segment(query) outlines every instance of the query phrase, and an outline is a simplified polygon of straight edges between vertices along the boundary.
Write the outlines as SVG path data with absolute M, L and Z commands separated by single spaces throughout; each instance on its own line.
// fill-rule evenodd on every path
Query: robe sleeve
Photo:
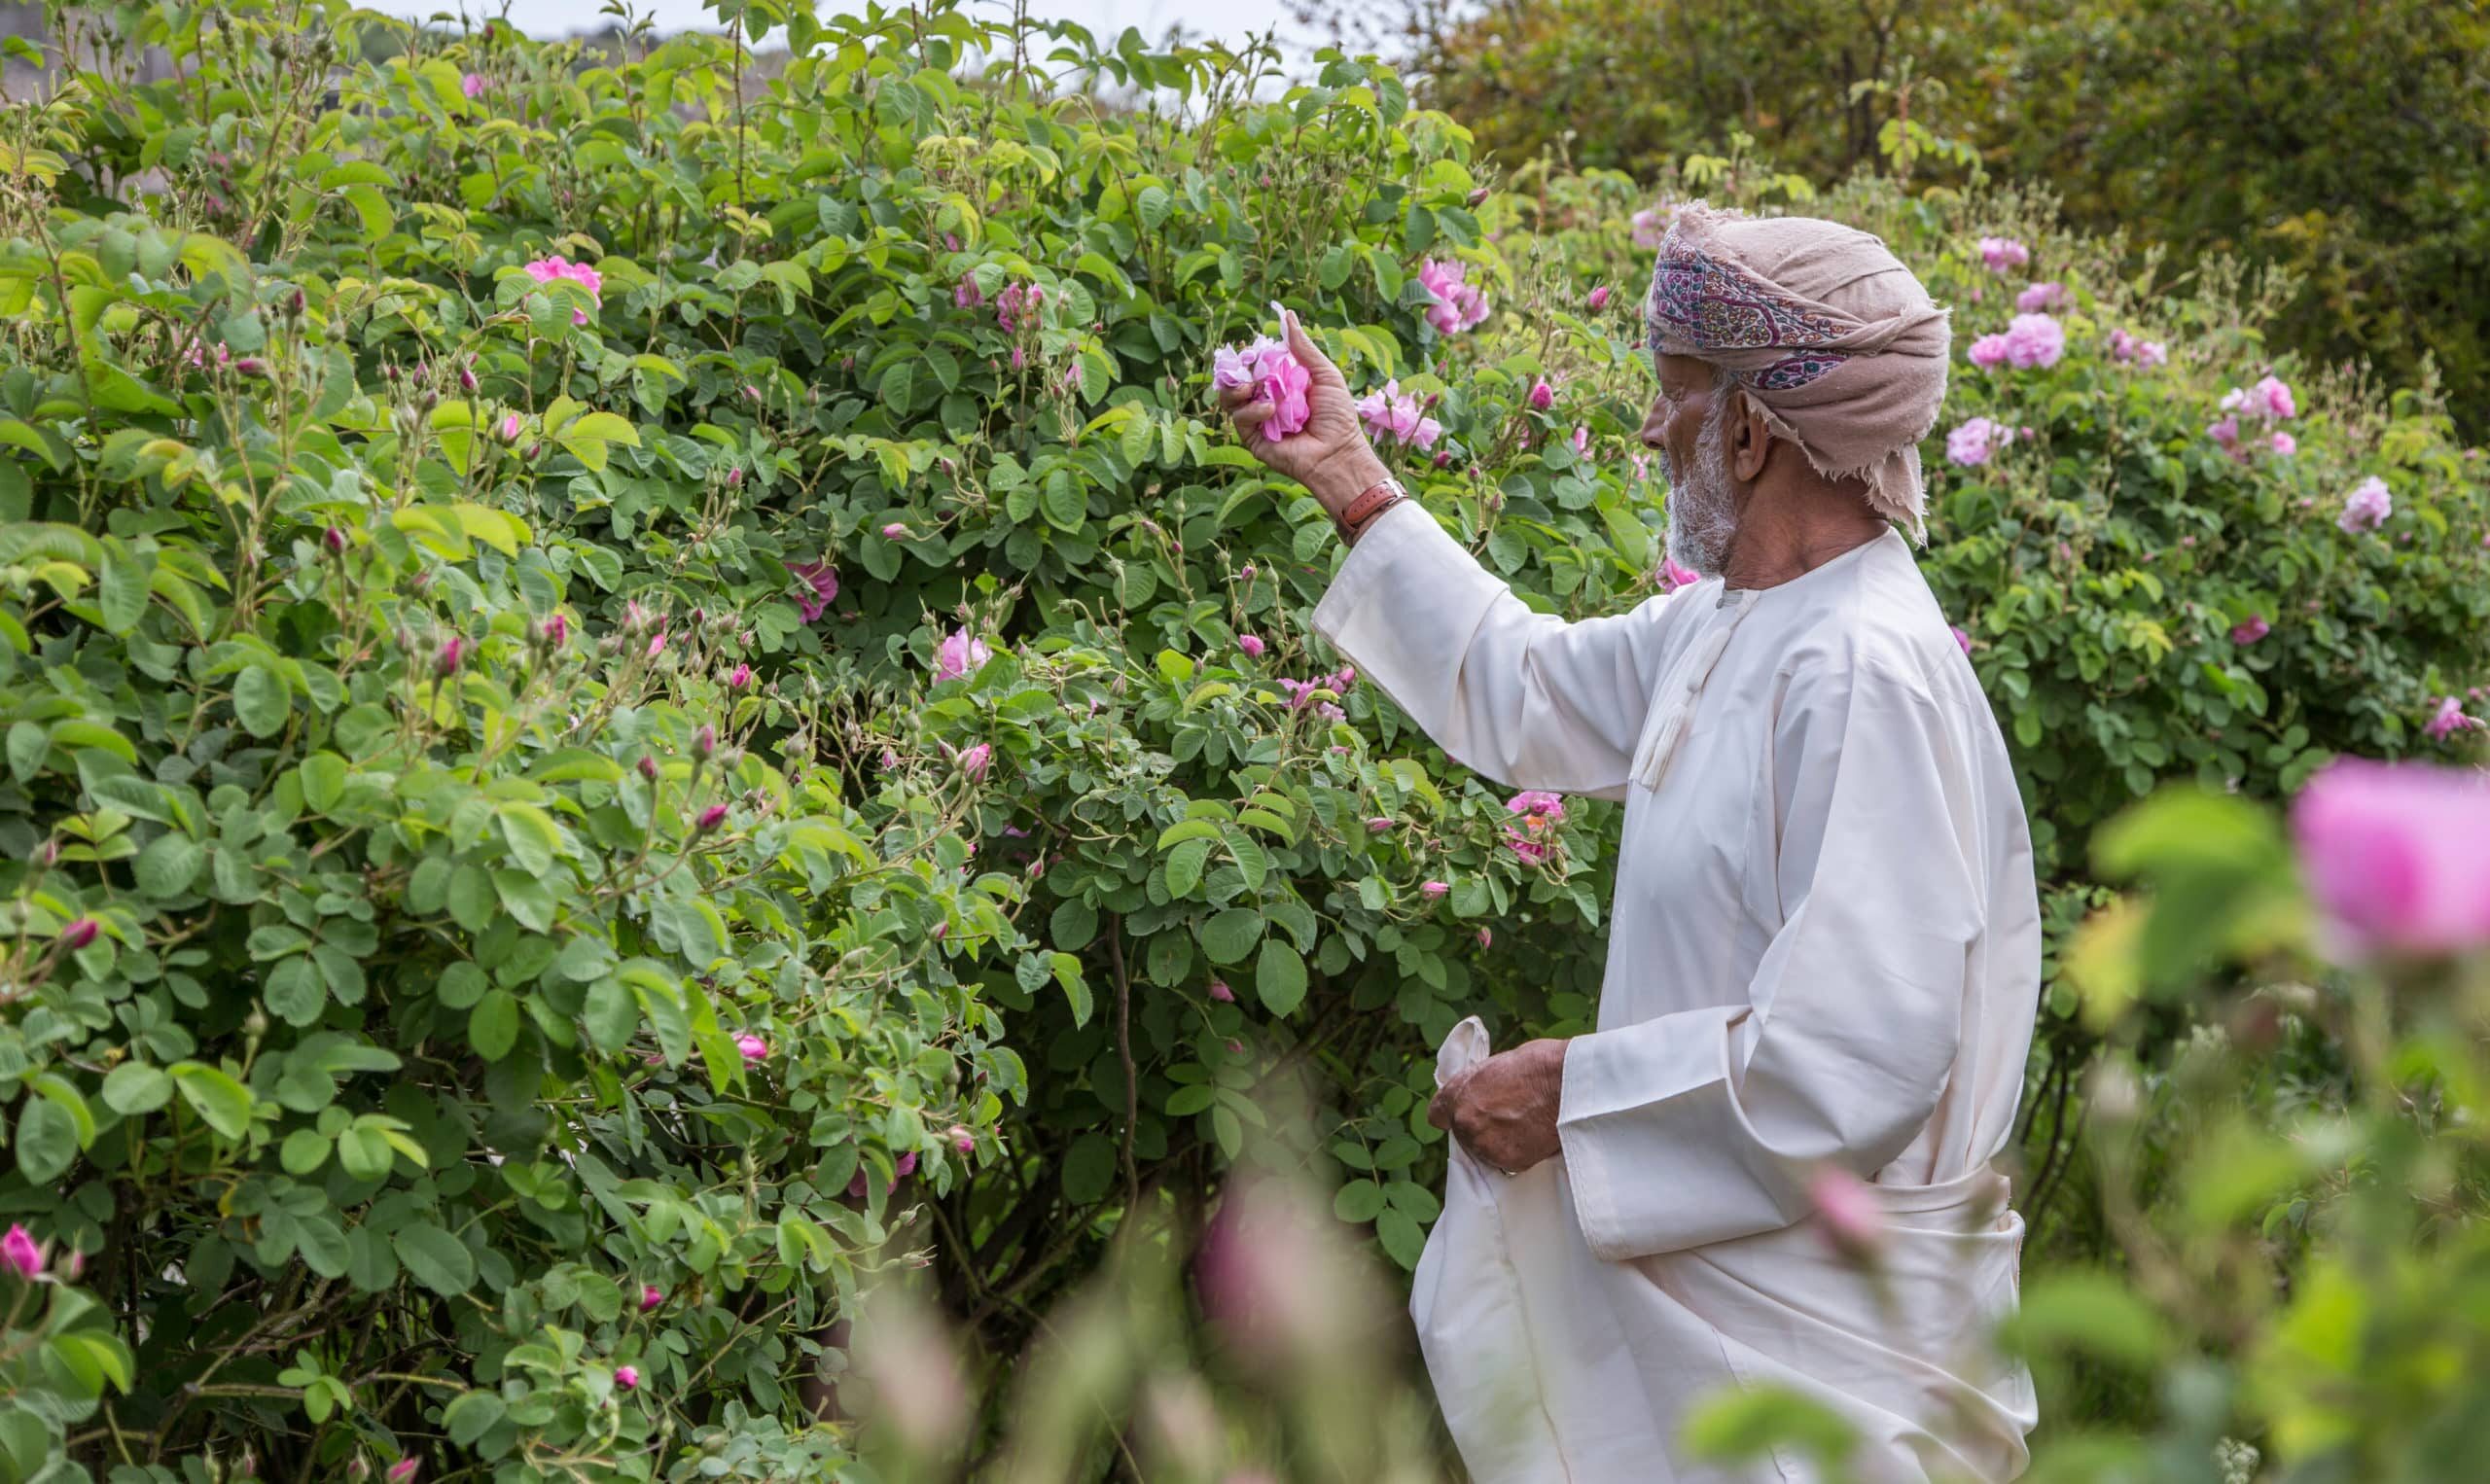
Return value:
M 1782 925 L 1759 962 L 1743 1004 L 1683 1011 L 1572 1040 L 1564 1064 L 1558 1131 L 1580 1225 L 1592 1252 L 1610 1261 L 1685 1249 L 1784 1227 L 1807 1215 L 1805 1184 L 1816 1161 L 1832 1161 L 1870 1181 L 1924 1128 L 1945 1088 L 1962 1041 L 1971 954 L 1985 909 L 1975 873 L 1977 801 L 1966 757 L 1925 684 L 1865 663 L 1814 665 L 1791 682 L 1775 721 L 1770 768 Z
M 1571 622 L 1531 610 L 1444 531 L 1417 502 L 1407 501 L 1378 518 L 1351 550 L 1313 615 L 1316 628 L 1452 757 L 1475 771 L 1512 787 L 1621 798 L 1650 701 L 1670 597 L 1653 597 L 1625 615 Z

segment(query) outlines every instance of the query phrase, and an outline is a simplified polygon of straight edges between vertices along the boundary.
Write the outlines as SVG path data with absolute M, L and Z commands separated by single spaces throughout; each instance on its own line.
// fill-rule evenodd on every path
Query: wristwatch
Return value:
M 1352 543 L 1384 512 L 1408 496 L 1405 488 L 1394 477 L 1388 476 L 1368 487 L 1334 515 L 1335 526 L 1344 541 Z

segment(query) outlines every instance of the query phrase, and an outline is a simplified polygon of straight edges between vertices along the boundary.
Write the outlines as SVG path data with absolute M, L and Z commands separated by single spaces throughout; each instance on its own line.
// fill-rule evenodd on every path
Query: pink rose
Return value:
M 1662 203 L 1634 213 L 1630 219 L 1631 239 L 1635 246 L 1647 249 L 1655 249 L 1661 245 L 1668 226 L 1666 204 Z
M 1264 336 L 1240 350 L 1222 346 L 1214 355 L 1214 384 L 1224 390 L 1252 387 L 1256 401 L 1271 404 L 1273 410 L 1259 426 L 1260 437 L 1273 442 L 1301 431 L 1310 415 L 1309 402 L 1310 374 L 1298 361 L 1284 341 Z
M 979 743 L 959 752 L 956 760 L 962 772 L 972 780 L 982 778 L 990 763 L 991 744 Z
M 1656 576 L 1659 587 L 1664 594 L 1672 592 L 1700 582 L 1702 576 L 1691 569 L 1681 565 L 1671 558 L 1664 557 L 1662 564 Z
M 420 1465 L 419 1460 L 409 1457 L 399 1461 L 389 1466 L 385 1472 L 386 1484 L 411 1484 L 419 1472 Z
M 2434 955 L 2457 952 L 2490 941 L 2490 777 L 2472 770 L 2342 759 L 2316 774 L 2294 802 L 2291 821 L 2303 872 L 2330 935 L 2343 950 L 2358 956 L 2379 950 Z
M 1949 630 L 1963 653 L 1968 655 L 1972 653 L 1974 646 L 1973 637 L 1963 628 L 1957 625 L 1949 625 Z
M 487 84 L 480 74 L 471 72 L 463 75 L 461 79 L 462 93 L 469 99 L 480 98 L 487 89 Z
M 955 1124 L 946 1131 L 946 1136 L 951 1142 L 956 1151 L 964 1155 L 974 1152 L 976 1146 L 976 1135 L 965 1126 Z
M 1517 793 L 1508 800 L 1506 806 L 1509 813 L 1525 817 L 1527 828 L 1536 833 L 1543 826 L 1560 823 L 1565 818 L 1562 796 L 1549 791 L 1530 790 Z
M 640 1382 L 640 1373 L 636 1367 L 626 1363 L 617 1367 L 614 1373 L 615 1384 L 622 1390 L 626 1391 L 636 1390 Z
M 2369 477 L 2348 496 L 2337 521 L 2339 528 L 2351 534 L 2377 530 L 2393 514 L 2393 501 L 2388 487 L 2380 477 Z
M 1978 240 L 1978 251 L 1983 261 L 1992 272 L 2002 275 L 2011 268 L 2029 264 L 2030 256 L 2028 246 L 2012 238 L 1985 236 Z
M 601 276 L 597 269 L 585 264 L 572 264 L 558 254 L 525 264 L 524 269 L 532 279 L 541 284 L 565 279 L 578 283 L 588 293 L 592 300 L 601 305 Z M 584 325 L 588 321 L 585 311 L 574 310 L 574 324 Z
M 63 949 L 72 952 L 80 951 L 91 944 L 99 935 L 99 923 L 95 918 L 82 916 L 69 922 L 58 935 L 58 942 Z
M 664 631 L 659 631 L 649 640 L 646 650 L 646 656 L 653 659 L 661 654 L 666 647 L 669 638 Z
M 1213 980 L 1208 989 L 1209 997 L 1216 1002 L 1225 1003 L 1233 1003 L 1235 998 L 1232 989 L 1223 980 Z
M 2269 445 L 2275 454 L 2283 456 L 2290 456 L 2296 453 L 2296 439 L 2288 432 L 2277 431 L 2271 435 Z
M 695 832 L 702 835 L 712 832 L 722 826 L 729 814 L 729 806 L 722 802 L 713 804 L 702 810 L 695 820 Z
M 2007 359 L 2018 369 L 2044 369 L 2055 366 L 2062 356 L 2065 342 L 2063 328 L 2053 316 L 2042 313 L 2023 313 L 2015 316 L 2005 336 Z
M 1974 417 L 1953 430 L 1947 435 L 1947 458 L 1956 466 L 1974 467 L 1987 464 L 1996 449 L 2010 437 L 2010 430 L 1985 417 Z
M 2270 373 L 2251 388 L 2248 406 L 2261 416 L 2273 420 L 2289 419 L 2296 414 L 2295 399 L 2291 388 Z
M 2010 358 L 2007 336 L 2000 334 L 1993 334 L 1976 338 L 1968 350 L 1968 357 L 1974 365 L 1985 369 L 1993 369 L 2005 364 Z
M 1482 926 L 1477 932 L 1476 938 L 1481 949 L 1487 949 L 1492 947 L 1493 938 L 1491 929 Z
M 664 1294 L 660 1289 L 653 1285 L 643 1285 L 640 1296 L 640 1308 L 643 1313 L 654 1311 L 664 1302 Z
M 747 1066 L 759 1065 L 769 1056 L 769 1045 L 764 1038 L 751 1032 L 737 1034 L 733 1043 Z
M 2270 633 L 2270 624 L 2262 615 L 2252 615 L 2249 618 L 2234 626 L 2229 633 L 2234 645 L 2246 646 L 2258 642 Z
M 1608 285 L 1603 284 L 1594 288 L 1588 296 L 1585 302 L 1586 309 L 1595 313 L 1604 309 L 1610 300 L 1612 291 Z
M 1448 893 L 1449 888 L 1448 883 L 1441 880 L 1431 880 L 1422 884 L 1420 889 L 1423 895 L 1431 899 L 1441 898 Z
M 2424 735 L 2433 740 L 2441 740 L 2459 730 L 2482 728 L 2490 724 L 2463 713 L 2461 699 L 2454 696 L 2442 697 L 2432 718 L 2423 727 Z
M 1544 376 L 1535 378 L 1527 394 L 1528 405 L 1536 410 L 1546 410 L 1551 407 L 1555 399 L 1552 386 Z
M 1252 634 L 1240 635 L 1237 646 L 1247 656 L 1260 658 L 1265 652 L 1266 646 L 1263 640 Z
M 727 687 L 731 689 L 738 689 L 746 688 L 752 683 L 753 673 L 748 663 L 739 663 L 727 679 Z
M 506 413 L 500 427 L 500 436 L 505 442 L 515 442 L 519 436 L 521 429 L 521 422 L 516 412 Z
M 2033 284 L 2021 292 L 2016 298 L 2015 304 L 2019 311 L 2034 312 L 2054 310 L 2063 306 L 2068 297 L 2062 284 L 2052 281 Z
M 881 534 L 885 539 L 894 541 L 906 539 L 909 536 L 909 529 L 904 522 L 890 522 L 881 527 Z
M 980 640 L 962 627 L 945 637 L 938 647 L 934 676 L 938 682 L 945 682 L 966 677 L 983 666 L 991 658 L 991 650 Z
M 1466 265 L 1456 261 L 1448 262 L 1431 259 L 1423 260 L 1417 276 L 1420 283 L 1438 301 L 1424 312 L 1426 320 L 1439 334 L 1446 336 L 1470 330 L 1485 320 L 1488 312 L 1482 292 L 1466 281 Z
M 818 620 L 837 595 L 838 583 L 835 570 L 827 563 L 787 563 L 787 570 L 804 586 L 795 596 L 802 620 L 809 623 Z

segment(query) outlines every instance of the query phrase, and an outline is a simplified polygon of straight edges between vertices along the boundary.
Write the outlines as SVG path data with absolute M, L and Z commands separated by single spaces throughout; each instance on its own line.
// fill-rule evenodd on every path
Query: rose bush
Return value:
M 167 3 L 129 12 L 180 65 L 144 82 L 108 53 L 50 98 L 0 113 L 16 166 L 0 195 L 0 286 L 14 325 L 0 380 L 0 836 L 11 943 L 0 1048 L 12 1155 L 0 1207 L 48 1255 L 8 1321 L 0 1451 L 27 1474 L 65 1455 L 152 1480 L 209 1451 L 304 1474 L 410 1464 L 523 1477 L 805 1476 L 845 1455 L 837 1328 L 861 1270 L 919 1260 L 995 1371 L 1122 1230 L 1194 1221 L 1284 1092 L 1321 1111 L 1256 1157 L 1313 1169 L 1391 1259 L 1415 1261 L 1441 1159 L 1423 1117 L 1432 1044 L 1482 1007 L 1506 1035 L 1588 1025 L 1615 808 L 1502 791 L 1450 765 L 1309 634 L 1335 539 L 1301 489 L 1263 477 L 1209 413 L 1220 350 L 1266 334 L 1274 297 L 1317 327 L 1419 498 L 1537 607 L 1610 613 L 1683 581 L 1661 561 L 1654 471 L 1628 442 L 1648 393 L 1625 184 L 1537 173 L 1495 194 L 1456 121 L 1411 110 L 1395 77 L 1342 58 L 1273 102 L 1251 100 L 1259 59 L 982 24 L 945 8 L 839 23 L 749 0 L 728 32 L 614 49 L 409 30 L 331 5 L 323 35 Z M 1983 335 L 2017 312 L 1976 239 L 2010 234 L 2070 297 L 2019 365 L 1969 370 L 1928 453 L 1939 477 L 1928 564 L 2018 746 L 2061 922 L 2097 895 L 2070 843 L 2165 775 L 2275 790 L 2337 751 L 2469 746 L 2420 731 L 2481 676 L 2481 494 L 2428 399 L 2296 372 L 2295 454 L 2237 457 L 2208 437 L 2223 390 L 2258 382 L 2255 302 L 2116 282 L 2022 197 L 1929 201 L 1865 182 L 1815 204 L 1882 230 Z M 1974 414 L 2017 431 L 1976 467 L 1942 464 L 1947 430 Z M 2358 476 L 2386 479 L 2394 509 L 2373 533 L 2335 523 Z M 1716 195 L 1756 201 L 1790 183 L 1699 161 Z M 2113 331 L 2166 340 L 2168 367 L 2114 349 Z M 1183 104 L 1102 108 L 1084 82 Z

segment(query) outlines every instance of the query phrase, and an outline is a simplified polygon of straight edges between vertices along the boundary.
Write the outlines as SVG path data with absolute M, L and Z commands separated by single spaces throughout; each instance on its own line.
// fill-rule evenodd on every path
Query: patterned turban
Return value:
M 1865 478 L 1871 507 L 1925 541 L 1924 489 L 1918 445 L 1934 428 L 1944 397 L 1950 338 L 1947 311 L 1937 307 L 1915 276 L 1872 234 L 1832 222 L 1805 218 L 1756 218 L 1711 209 L 1698 199 L 1678 207 L 1659 251 L 1645 313 L 1653 350 L 1699 358 L 1726 371 L 1760 406 L 1772 433 L 1802 448 L 1813 468 L 1830 479 Z

